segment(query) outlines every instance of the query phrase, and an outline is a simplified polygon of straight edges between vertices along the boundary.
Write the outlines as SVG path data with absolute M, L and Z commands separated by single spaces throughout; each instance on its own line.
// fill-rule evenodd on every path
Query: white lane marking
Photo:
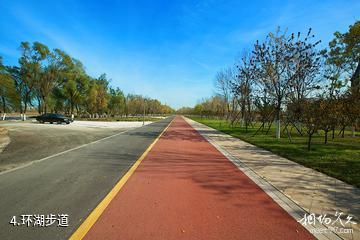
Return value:
M 132 128 L 119 133 L 113 134 L 115 135 L 108 136 L 104 138 L 99 139 L 95 141 L 78 146 L 74 148 L 66 150 L 65 151 L 54 154 L 41 159 L 32 161 L 28 163 L 23 164 L 17 167 L 13 168 L 0 172 L 0 176 L 17 170 L 27 167 L 33 164 L 42 162 L 49 159 L 66 153 L 79 149 L 92 144 L 97 143 L 101 141 L 106 140 L 113 137 L 123 134 L 131 130 L 133 130 L 133 128 Z

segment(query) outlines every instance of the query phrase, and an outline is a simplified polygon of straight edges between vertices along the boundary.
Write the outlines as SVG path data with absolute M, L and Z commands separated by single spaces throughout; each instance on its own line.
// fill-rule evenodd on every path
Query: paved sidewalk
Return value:
M 345 224 L 347 215 L 354 216 L 353 220 L 358 224 L 346 224 L 346 228 L 353 227 L 353 234 L 349 233 L 337 233 L 341 238 L 348 239 L 360 239 L 360 224 L 359 220 L 360 214 L 360 189 L 347 184 L 341 181 L 291 161 L 226 134 L 189 119 L 186 120 L 202 135 L 207 139 L 217 145 L 235 158 L 261 178 L 265 180 L 289 198 L 300 207 L 309 213 L 313 213 L 317 215 L 326 214 L 334 220 L 336 219 L 335 215 L 336 211 L 343 212 L 344 220 Z M 342 227 L 338 222 L 334 226 Z

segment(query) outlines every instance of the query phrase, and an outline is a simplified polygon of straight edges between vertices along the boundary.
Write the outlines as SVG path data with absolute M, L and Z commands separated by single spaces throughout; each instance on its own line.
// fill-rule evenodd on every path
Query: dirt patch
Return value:
M 7 170 L 32 161 L 41 159 L 48 156 L 100 139 L 129 129 L 130 128 L 105 128 L 85 127 L 66 125 L 26 123 L 20 123 L 14 124 L 12 123 L 5 126 L 1 127 L 0 146 L 4 146 L 0 155 L 0 172 Z
M 8 130 L 6 128 L 0 127 L 0 154 L 3 151 L 10 142 L 10 139 L 8 135 Z

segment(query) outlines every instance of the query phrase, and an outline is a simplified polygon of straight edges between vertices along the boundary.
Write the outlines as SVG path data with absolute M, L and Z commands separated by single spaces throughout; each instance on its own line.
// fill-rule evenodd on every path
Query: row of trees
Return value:
M 314 133 L 324 130 L 324 143 L 328 142 L 328 133 L 331 132 L 334 139 L 335 129 L 340 129 L 340 135 L 344 136 L 346 127 L 351 127 L 354 133 L 359 124 L 360 108 L 360 22 L 358 21 L 349 27 L 348 32 L 344 33 L 336 32 L 327 49 L 319 50 L 320 41 L 316 40 L 310 28 L 306 35 L 283 32 L 279 29 L 274 33 L 270 33 L 263 42 L 257 41 L 252 49 L 244 53 L 236 66 L 219 72 L 216 76 L 216 83 L 217 95 L 202 101 L 193 108 L 182 109 L 179 111 L 206 116 L 215 116 L 225 118 L 232 124 L 239 123 L 247 129 L 256 121 L 261 123 L 260 127 L 257 132 L 268 132 L 274 122 L 276 127 L 276 138 L 280 138 L 282 132 L 286 134 L 291 141 L 291 131 L 295 130 L 299 135 L 308 135 L 308 148 L 310 149 L 311 140 Z
M 79 116 L 97 117 L 110 115 L 114 116 L 133 115 L 142 114 L 145 108 L 146 113 L 155 114 L 167 114 L 174 111 L 168 106 L 160 103 L 158 100 L 144 97 L 139 95 L 126 95 L 118 88 L 114 88 L 109 85 L 110 81 L 104 73 L 99 78 L 93 78 L 87 74 L 83 65 L 79 60 L 73 58 L 62 50 L 58 49 L 51 50 L 44 44 L 37 42 L 31 44 L 27 42 L 22 42 L 20 46 L 21 53 L 18 66 L 5 66 L 0 55 L 0 94 L 1 112 L 4 113 L 11 111 L 20 112 L 23 117 L 30 108 L 37 108 L 38 113 L 57 112 L 62 112 L 68 114 L 76 114 Z

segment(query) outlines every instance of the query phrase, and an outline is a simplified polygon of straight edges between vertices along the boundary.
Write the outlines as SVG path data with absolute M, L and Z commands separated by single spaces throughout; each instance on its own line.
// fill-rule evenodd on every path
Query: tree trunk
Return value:
M 230 116 L 230 104 L 228 103 L 226 104 L 227 108 L 226 120 L 228 120 Z
M 311 149 L 311 144 L 312 136 L 314 132 L 313 130 L 310 134 L 309 132 L 308 143 L 308 151 L 312 150 Z
M 276 138 L 279 139 L 281 138 L 281 121 L 280 123 L 281 108 L 280 103 L 278 103 L 276 117 Z
M 276 122 L 276 138 L 279 139 L 281 138 L 281 126 L 280 119 L 277 119 Z
M 29 101 L 30 95 L 30 94 L 28 91 L 25 95 L 24 100 L 24 109 L 23 114 L 25 114 L 27 110 L 27 105 Z
M 22 99 L 20 94 L 20 96 L 19 107 L 18 105 L 20 113 L 21 115 L 23 111 L 22 103 Z
M 25 101 L 23 114 L 22 115 L 22 119 L 20 120 L 25 121 L 26 120 L 26 116 L 27 106 L 27 101 Z
M 24 109 L 23 113 L 25 114 L 27 110 L 27 103 L 26 101 L 24 105 Z
M 2 101 L 2 106 L 3 112 L 5 115 L 6 111 L 6 100 L 4 96 L 1 97 Z
M 245 121 L 246 127 L 246 132 L 248 132 L 248 127 L 251 121 L 251 102 L 249 97 L 248 95 L 247 102 L 247 118 L 245 119 L 246 123 Z
M 245 127 L 244 126 L 244 124 L 246 117 L 246 105 L 245 100 L 244 98 L 241 102 L 241 128 Z
M 4 121 L 6 117 L 6 100 L 4 96 L 2 96 L 2 101 L 3 107 L 2 105 L 3 110 L 3 114 L 2 119 Z
M 328 131 L 330 130 L 323 130 L 325 131 L 325 135 L 324 144 L 327 144 L 328 140 Z
M 273 121 L 273 119 L 270 123 L 269 121 L 268 127 L 266 133 L 267 136 L 271 128 Z
M 74 111 L 74 106 L 73 101 L 70 101 L 70 112 L 71 110 L 70 114 L 72 115 Z
M 312 135 L 309 135 L 308 140 L 308 151 L 312 150 L 311 149 L 311 141 Z
M 352 137 L 355 137 L 356 131 L 356 129 L 354 125 L 352 128 Z
M 42 112 L 42 108 L 41 110 L 42 106 L 41 108 L 42 103 L 41 105 L 41 99 L 39 98 L 37 98 L 38 102 L 38 113 L 41 114 Z
M 351 85 L 352 89 L 356 90 L 357 91 L 359 90 L 360 86 L 360 59 L 359 59 L 357 67 L 355 71 L 350 80 L 351 81 Z
M 47 99 L 44 95 L 43 97 L 43 110 L 46 115 L 47 112 Z

